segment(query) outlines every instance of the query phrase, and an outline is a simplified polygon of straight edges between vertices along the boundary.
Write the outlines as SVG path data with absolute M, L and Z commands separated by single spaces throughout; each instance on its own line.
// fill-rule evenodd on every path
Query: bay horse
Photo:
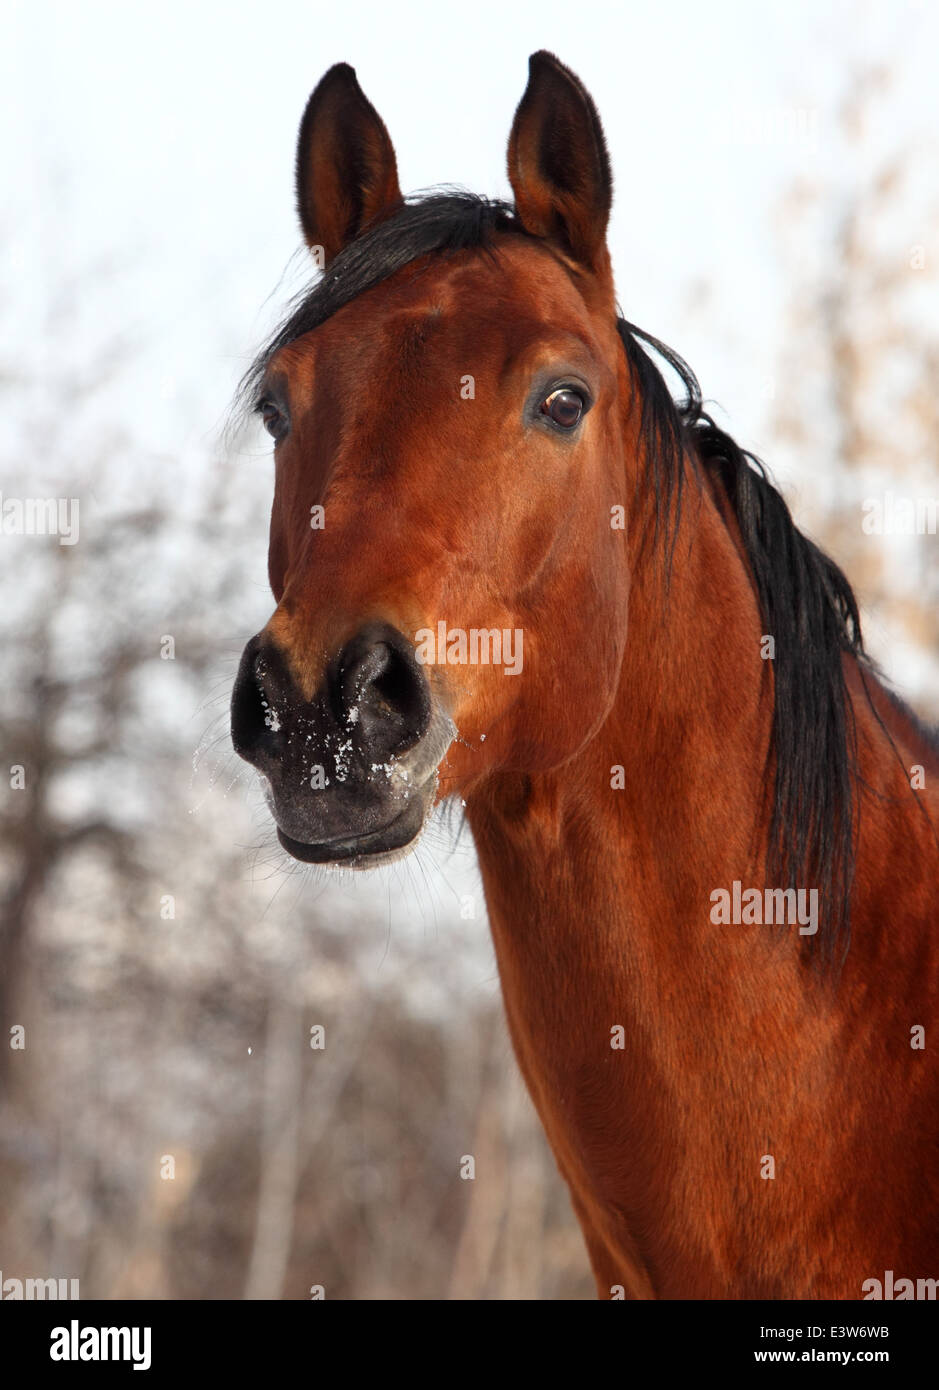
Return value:
M 604 136 L 591 96 L 552 54 L 534 54 L 507 148 L 513 204 L 450 190 L 402 198 L 390 136 L 346 63 L 330 68 L 311 95 L 299 131 L 295 187 L 303 235 L 322 273 L 249 368 L 243 388 L 276 443 L 268 574 L 277 608 L 244 653 L 232 697 L 233 746 L 260 774 L 283 848 L 303 863 L 369 868 L 407 851 L 440 800 L 460 798 L 476 844 L 513 1048 L 580 1221 L 601 1298 L 874 1298 L 885 1274 L 923 1281 L 939 1277 L 939 1089 L 934 1055 L 939 973 L 939 742 L 890 691 L 864 652 L 855 597 L 842 571 L 799 531 L 764 469 L 705 413 L 696 379 L 680 358 L 618 313 L 606 235 L 613 186 Z M 674 400 L 656 359 L 677 373 L 686 399 Z

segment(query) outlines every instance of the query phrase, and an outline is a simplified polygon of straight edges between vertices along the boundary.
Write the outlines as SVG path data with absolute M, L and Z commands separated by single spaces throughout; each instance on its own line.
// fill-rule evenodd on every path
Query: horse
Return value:
M 347 64 L 332 66 L 312 92 L 298 132 L 295 187 L 299 220 L 319 274 L 263 348 L 243 379 L 244 399 L 276 441 L 268 565 L 275 612 L 245 648 L 232 694 L 232 745 L 258 771 L 283 849 L 305 864 L 368 869 L 408 852 L 438 804 L 457 798 L 475 841 L 513 1049 L 579 1221 L 601 1299 L 854 1299 L 874 1296 L 885 1271 L 920 1280 L 939 1276 L 939 1090 L 932 1030 L 939 991 L 939 741 L 894 694 L 864 650 L 856 598 L 841 569 L 799 530 L 763 464 L 716 425 L 684 360 L 619 312 L 606 233 L 613 191 L 608 151 L 594 102 L 578 78 L 550 52 L 534 53 L 507 147 L 512 203 L 447 187 L 404 198 L 388 131 Z

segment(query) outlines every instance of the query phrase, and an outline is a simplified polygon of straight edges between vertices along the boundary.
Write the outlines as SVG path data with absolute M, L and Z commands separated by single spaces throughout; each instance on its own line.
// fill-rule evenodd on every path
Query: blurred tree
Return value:
M 778 218 L 787 283 L 794 286 L 789 309 L 789 329 L 779 369 L 773 425 L 807 483 L 802 501 L 813 528 L 853 581 L 863 602 L 869 645 L 891 674 L 899 669 L 912 697 L 939 716 L 939 536 L 927 530 L 905 534 L 897 526 L 896 499 L 907 498 L 928 523 L 930 505 L 939 502 L 939 398 L 934 387 L 939 367 L 939 243 L 936 238 L 939 210 L 923 165 L 934 165 L 936 150 L 927 143 L 892 148 L 875 138 L 890 127 L 881 114 L 893 78 L 884 65 L 858 68 L 848 82 L 829 136 L 835 144 L 833 163 L 840 173 L 831 181 L 802 177 L 786 197 Z

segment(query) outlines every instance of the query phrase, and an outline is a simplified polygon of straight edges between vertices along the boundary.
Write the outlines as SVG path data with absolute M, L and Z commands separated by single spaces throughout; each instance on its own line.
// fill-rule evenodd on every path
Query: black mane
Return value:
M 767 761 L 770 822 L 766 882 L 777 887 L 818 887 L 821 913 L 830 929 L 817 939 L 804 938 L 806 949 L 841 964 L 848 950 L 857 817 L 856 731 L 852 706 L 846 690 L 844 654 L 850 654 L 873 676 L 876 670 L 864 650 L 858 607 L 852 587 L 840 568 L 797 528 L 784 499 L 771 482 L 762 461 L 738 445 L 705 411 L 696 375 L 674 351 L 621 318 L 618 329 L 642 397 L 641 435 L 652 447 L 647 451 L 656 501 L 656 516 L 674 536 L 680 514 L 685 452 L 720 480 L 739 529 L 757 591 L 765 634 L 774 638 L 774 700 L 772 732 Z M 665 360 L 680 380 L 685 397 L 677 405 L 646 347 Z
M 680 512 L 686 457 L 720 478 L 741 535 L 759 597 L 764 631 L 775 639 L 773 728 L 767 764 L 771 828 L 766 870 L 767 884 L 783 887 L 816 886 L 829 931 L 804 941 L 828 958 L 842 960 L 847 950 L 857 811 L 856 737 L 852 710 L 846 689 L 843 659 L 846 652 L 872 670 L 863 650 L 857 603 L 850 584 L 838 567 L 798 530 L 783 499 L 757 458 L 739 447 L 705 412 L 697 379 L 679 356 L 621 317 L 618 330 L 642 403 L 641 434 L 648 447 L 647 481 L 654 491 L 657 523 L 666 532 L 666 556 L 671 557 Z M 241 383 L 239 399 L 248 409 L 257 408 L 259 387 L 272 354 L 318 326 L 347 303 L 421 257 L 473 248 L 492 249 L 497 235 L 526 236 L 510 204 L 457 190 L 420 195 L 367 231 L 338 254 L 319 280 L 293 303 L 289 315 L 251 364 Z M 663 359 L 679 378 L 685 398 L 677 404 L 648 349 Z

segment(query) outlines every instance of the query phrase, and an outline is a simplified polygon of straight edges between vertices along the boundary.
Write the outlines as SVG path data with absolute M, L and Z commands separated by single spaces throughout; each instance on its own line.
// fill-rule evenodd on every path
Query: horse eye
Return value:
M 570 388 L 561 388 L 552 392 L 542 403 L 541 412 L 546 415 L 556 424 L 566 429 L 571 429 L 579 422 L 585 412 L 585 401 L 581 394 Z
M 288 431 L 287 421 L 281 411 L 271 401 L 263 401 L 258 410 L 265 428 L 276 441 L 282 439 Z

